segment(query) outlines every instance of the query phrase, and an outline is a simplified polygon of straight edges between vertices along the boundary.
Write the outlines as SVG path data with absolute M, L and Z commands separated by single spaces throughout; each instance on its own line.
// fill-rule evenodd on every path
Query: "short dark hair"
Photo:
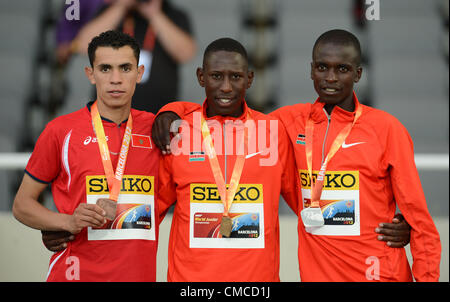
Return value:
M 329 43 L 333 44 L 338 45 L 352 46 L 357 51 L 357 55 L 356 62 L 358 66 L 361 64 L 361 48 L 360 43 L 357 37 L 352 33 L 345 30 L 339 29 L 334 29 L 329 31 L 328 31 L 319 36 L 314 45 L 313 50 L 313 59 L 314 57 L 314 53 L 318 45 L 324 43 Z
M 214 52 L 221 51 L 235 52 L 241 54 L 244 59 L 248 64 L 248 57 L 247 52 L 244 46 L 239 42 L 238 41 L 231 38 L 226 37 L 224 38 L 220 38 L 210 43 L 206 48 L 204 52 L 203 59 L 203 65 L 205 64 L 205 60 L 210 54 Z
M 138 64 L 139 62 L 140 49 L 136 40 L 132 37 L 120 31 L 115 30 L 111 30 L 102 33 L 99 35 L 93 38 L 89 44 L 88 49 L 88 54 L 90 63 L 92 68 L 95 58 L 95 52 L 98 47 L 111 47 L 115 49 L 120 48 L 124 46 L 130 46 L 133 51 Z

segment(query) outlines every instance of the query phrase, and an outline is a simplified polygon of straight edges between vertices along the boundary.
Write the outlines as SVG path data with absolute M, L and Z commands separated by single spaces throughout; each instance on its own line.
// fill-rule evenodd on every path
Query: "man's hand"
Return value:
M 83 228 L 88 227 L 100 228 L 107 222 L 105 217 L 106 213 L 99 205 L 93 204 L 80 203 L 72 215 L 69 215 L 67 222 L 66 230 L 73 234 L 79 233 Z
M 388 247 L 400 248 L 406 246 L 410 241 L 410 230 L 411 228 L 404 218 L 402 214 L 396 214 L 394 218 L 392 219 L 392 223 L 380 223 L 379 226 L 375 230 L 376 233 L 381 234 L 377 238 L 378 240 L 387 242 Z
M 60 251 L 66 248 L 67 246 L 67 242 L 74 240 L 75 236 L 69 232 L 65 231 L 41 231 L 42 235 L 42 240 L 45 246 L 49 251 L 56 252 Z
M 113 4 L 119 6 L 120 6 L 127 10 L 131 9 L 137 6 L 138 5 L 138 1 L 134 0 L 115 0 Z M 111 2 L 111 0 L 109 0 L 105 2 Z
M 173 122 L 180 119 L 180 118 L 176 113 L 168 111 L 169 112 L 164 112 L 158 115 L 154 121 L 152 128 L 152 138 L 156 145 L 162 152 L 164 154 L 171 154 L 170 148 L 171 134 L 171 126 Z
M 150 20 L 156 15 L 161 14 L 163 13 L 162 8 L 162 0 L 150 0 L 152 1 L 142 2 L 138 5 L 138 10 L 142 15 L 146 17 Z

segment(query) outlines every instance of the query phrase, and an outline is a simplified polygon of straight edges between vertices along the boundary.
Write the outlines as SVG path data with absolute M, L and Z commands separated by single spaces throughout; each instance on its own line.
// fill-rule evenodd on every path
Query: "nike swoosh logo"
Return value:
M 359 142 L 355 143 L 347 144 L 345 142 L 342 144 L 342 148 L 347 148 L 357 145 L 365 143 L 366 142 Z
M 260 151 L 258 152 L 246 155 L 245 159 L 246 157 L 246 159 L 256 156 L 256 155 L 261 153 L 264 151 Z

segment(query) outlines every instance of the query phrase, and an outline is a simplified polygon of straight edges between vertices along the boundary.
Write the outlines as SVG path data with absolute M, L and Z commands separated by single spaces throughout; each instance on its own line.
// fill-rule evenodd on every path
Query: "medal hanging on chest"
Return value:
M 219 229 L 220 234 L 224 237 L 230 237 L 232 229 L 232 219 L 228 216 L 222 216 L 222 218 L 220 226 L 220 231 Z
M 96 203 L 106 212 L 106 218 L 109 220 L 114 220 L 116 215 L 117 203 L 122 183 L 122 179 L 125 168 L 131 138 L 132 128 L 132 117 L 130 112 L 126 126 L 126 128 L 123 139 L 115 172 L 114 172 L 103 126 L 99 112 L 98 113 L 97 100 L 91 107 L 91 115 L 94 131 L 96 136 L 104 170 L 110 194 L 109 193 L 109 198 L 99 198 Z
M 233 202 L 239 183 L 245 161 L 245 155 L 237 155 L 230 182 L 228 189 L 226 188 L 226 184 L 220 167 L 210 133 L 208 126 L 203 116 L 202 117 L 202 134 L 204 141 L 206 152 L 208 156 L 210 165 L 218 190 L 222 202 L 224 206 L 224 210 L 219 231 L 223 237 L 230 237 L 231 235 L 233 224 L 231 217 L 229 215 L 229 211 Z M 242 136 L 241 145 L 244 144 L 244 153 L 248 151 L 248 134 L 249 130 L 246 126 L 244 129 L 244 135 Z M 247 112 L 247 120 L 251 120 L 250 114 Z
M 310 207 L 306 208 L 301 211 L 301 217 L 305 227 L 319 227 L 324 225 L 324 220 L 321 208 L 320 207 L 320 200 L 324 183 L 324 179 L 328 163 L 335 154 L 340 148 L 350 133 L 351 130 L 358 119 L 361 115 L 363 106 L 359 105 L 355 112 L 353 122 L 345 126 L 338 134 L 333 142 L 327 155 L 322 165 L 315 181 L 314 182 L 312 169 L 313 147 L 313 143 L 314 123 L 311 116 L 307 119 L 305 130 L 306 141 L 305 146 L 306 159 L 307 163 L 309 176 L 311 181 L 311 202 Z

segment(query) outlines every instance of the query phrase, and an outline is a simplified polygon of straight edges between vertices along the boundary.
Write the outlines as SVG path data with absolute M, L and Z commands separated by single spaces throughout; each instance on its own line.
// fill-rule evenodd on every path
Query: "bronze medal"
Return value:
M 220 234 L 224 237 L 230 237 L 232 229 L 232 219 L 228 216 L 223 216 L 222 219 L 220 227 Z
M 96 203 L 98 205 L 106 212 L 105 218 L 111 221 L 115 219 L 117 208 L 117 203 L 122 185 L 122 179 L 132 136 L 132 115 L 130 111 L 124 135 L 123 136 L 120 153 L 115 172 L 112 166 L 109 149 L 100 114 L 98 110 L 97 101 L 95 101 L 91 107 L 91 118 L 93 125 L 95 136 L 96 134 L 101 159 L 106 178 L 109 191 L 109 198 L 99 198 Z
M 117 204 L 116 202 L 110 199 L 104 198 L 99 198 L 96 203 L 98 205 L 103 209 L 106 213 L 105 217 L 109 220 L 111 221 L 115 219 L 116 214 Z

